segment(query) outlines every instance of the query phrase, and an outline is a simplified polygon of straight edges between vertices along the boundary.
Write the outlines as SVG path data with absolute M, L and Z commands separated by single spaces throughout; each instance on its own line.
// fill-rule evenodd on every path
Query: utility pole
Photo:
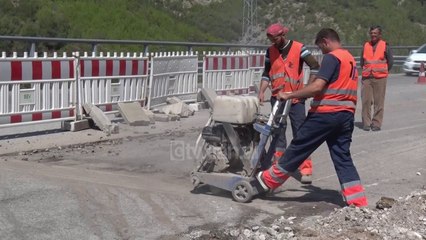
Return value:
M 250 40 L 247 38 L 250 38 L 253 34 L 253 29 L 257 24 L 257 0 L 242 0 L 244 1 L 243 10 L 242 33 L 242 39 L 245 39 Z

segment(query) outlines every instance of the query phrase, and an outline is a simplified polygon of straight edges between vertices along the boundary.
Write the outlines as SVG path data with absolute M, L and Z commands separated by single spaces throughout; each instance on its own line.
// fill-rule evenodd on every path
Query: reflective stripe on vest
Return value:
M 272 81 L 279 78 L 282 78 L 286 75 L 283 73 L 279 73 L 272 75 L 271 78 Z
M 285 78 L 285 82 L 292 84 L 299 84 L 300 82 L 300 80 L 290 78 L 287 76 L 285 76 L 285 73 L 277 73 L 279 74 L 275 74 L 271 76 L 271 80 L 273 81 L 279 78 L 283 78 L 283 77 Z
M 352 96 L 357 97 L 357 92 L 356 90 L 340 89 L 327 89 L 323 91 L 323 94 L 333 94 L 348 95 Z
M 387 63 L 387 61 L 385 60 L 369 60 L 371 61 L 366 61 L 363 63 L 368 64 L 374 64 L 383 63 Z
M 374 72 L 383 73 L 387 72 L 386 73 L 388 72 L 387 68 L 374 68 L 371 70 L 374 74 Z
M 299 84 L 300 82 L 300 80 L 294 79 L 287 77 L 286 76 L 285 81 L 292 84 Z
M 310 105 L 314 107 L 323 105 L 336 106 L 344 106 L 351 107 L 355 108 L 356 106 L 352 101 L 348 101 L 330 100 L 313 100 Z

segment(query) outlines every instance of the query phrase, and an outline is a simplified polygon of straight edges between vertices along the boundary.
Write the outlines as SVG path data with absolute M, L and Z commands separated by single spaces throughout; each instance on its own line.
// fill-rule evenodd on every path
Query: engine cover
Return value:
M 231 123 L 234 124 L 243 124 L 252 123 L 255 121 L 256 115 L 259 111 L 259 101 L 257 97 L 253 96 L 217 96 L 214 101 L 214 105 L 212 117 L 214 121 Z

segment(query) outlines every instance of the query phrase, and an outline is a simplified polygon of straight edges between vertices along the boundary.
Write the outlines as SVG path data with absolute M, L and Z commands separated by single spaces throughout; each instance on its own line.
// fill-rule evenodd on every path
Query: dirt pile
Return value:
M 198 231 L 193 231 L 187 235 L 188 239 L 238 239 L 242 240 L 249 239 L 259 240 L 266 239 L 273 239 L 326 240 L 330 239 L 337 240 L 350 240 L 354 239 L 361 240 L 379 239 L 392 240 L 398 239 L 411 240 L 422 240 L 426 239 L 426 190 L 420 190 L 397 200 L 384 197 L 376 203 L 376 208 L 367 208 L 347 207 L 336 209 L 326 217 L 320 216 L 314 216 L 303 219 L 298 219 L 295 217 L 281 217 L 277 219 L 271 224 L 263 226 L 241 226 L 207 232 Z

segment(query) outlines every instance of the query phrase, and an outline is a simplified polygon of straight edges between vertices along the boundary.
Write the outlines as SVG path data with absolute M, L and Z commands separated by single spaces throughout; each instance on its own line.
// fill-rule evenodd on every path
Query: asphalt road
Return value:
M 120 133 L 108 137 L 100 131 L 92 130 L 71 133 L 59 131 L 54 125 L 0 129 L 0 239 L 188 239 L 204 229 L 213 229 L 241 224 L 260 224 L 280 216 L 290 217 L 295 216 L 297 220 L 307 216 L 325 214 L 342 205 L 337 178 L 326 147 L 322 146 L 313 154 L 314 168 L 314 181 L 312 185 L 303 185 L 292 178 L 272 196 L 257 198 L 246 204 L 235 203 L 228 192 L 205 186 L 194 192 L 188 176 L 194 165 L 193 145 L 210 112 L 204 109 L 191 117 L 177 122 L 161 123 L 145 127 L 131 127 L 120 123 Z M 383 130 L 378 132 L 366 132 L 356 126 L 353 136 L 351 152 L 365 187 L 370 206 L 374 207 L 376 202 L 382 196 L 397 198 L 417 189 L 426 188 L 426 85 L 415 84 L 418 78 L 392 74 L 388 81 Z M 360 126 L 360 104 L 356 116 L 356 125 Z

